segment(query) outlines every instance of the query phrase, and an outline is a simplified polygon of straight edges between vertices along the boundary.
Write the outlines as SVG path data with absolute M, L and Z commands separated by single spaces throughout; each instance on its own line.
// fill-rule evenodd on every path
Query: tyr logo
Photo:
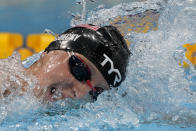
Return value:
M 106 65 L 107 62 L 109 62 L 111 66 L 110 70 L 108 70 L 108 73 L 109 75 L 113 73 L 116 73 L 115 79 L 113 85 L 115 86 L 117 82 L 120 82 L 122 78 L 120 73 L 118 69 L 114 69 L 114 65 L 112 60 L 105 54 L 102 55 L 105 57 L 105 60 L 101 63 L 102 67 Z

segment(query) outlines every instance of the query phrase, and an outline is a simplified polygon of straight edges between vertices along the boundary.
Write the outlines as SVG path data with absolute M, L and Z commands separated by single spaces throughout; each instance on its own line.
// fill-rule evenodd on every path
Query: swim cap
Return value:
M 119 86 L 121 82 L 125 79 L 126 73 L 126 67 L 128 63 L 130 52 L 125 41 L 123 37 L 120 33 L 115 27 L 111 26 L 98 27 L 93 25 L 86 24 L 84 25 L 80 25 L 69 29 L 60 35 L 59 35 L 57 39 L 51 43 L 49 45 L 45 50 L 45 52 L 48 52 L 54 50 L 62 50 L 70 52 L 76 52 L 83 55 L 84 56 L 93 63 L 102 74 L 105 79 L 109 85 L 110 86 L 115 87 Z

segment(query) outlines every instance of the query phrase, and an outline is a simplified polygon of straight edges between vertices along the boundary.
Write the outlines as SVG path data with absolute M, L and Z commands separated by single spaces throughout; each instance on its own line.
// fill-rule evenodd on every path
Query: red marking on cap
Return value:
M 88 24 L 83 24 L 76 26 L 78 27 L 82 27 L 90 29 L 96 31 L 101 27 L 97 26 L 92 26 Z

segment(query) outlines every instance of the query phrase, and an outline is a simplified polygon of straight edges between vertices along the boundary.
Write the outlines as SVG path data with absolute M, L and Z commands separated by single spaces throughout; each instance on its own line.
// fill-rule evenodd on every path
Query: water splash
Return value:
M 139 118 L 140 123 L 157 121 L 165 123 L 177 124 L 194 125 L 196 124 L 195 117 L 196 119 L 196 109 L 194 108 L 196 104 L 196 96 L 195 91 L 191 90 L 191 80 L 195 75 L 195 69 L 193 68 L 189 69 L 190 74 L 186 74 L 185 69 L 179 66 L 179 60 L 186 59 L 181 56 L 184 56 L 184 50 L 179 49 L 184 44 L 196 41 L 195 21 L 195 19 L 189 19 L 194 17 L 196 7 L 193 1 L 177 1 L 173 0 L 167 1 L 157 1 L 136 2 L 117 5 L 110 9 L 102 9 L 97 11 L 93 11 L 88 14 L 88 18 L 86 23 L 93 23 L 99 25 L 108 25 L 111 19 L 117 16 L 133 15 L 150 9 L 154 9 L 160 12 L 161 14 L 159 22 L 159 30 L 150 32 L 146 34 L 143 34 L 131 32 L 125 36 L 132 42 L 131 49 L 133 55 L 130 59 L 128 78 L 122 88 L 126 95 L 126 98 L 120 98 L 121 102 L 125 99 L 131 110 L 138 115 L 132 118 Z M 178 54 L 182 53 L 178 61 L 175 56 L 178 50 Z M 187 79 L 187 75 L 189 75 L 189 79 Z M 119 108 L 124 110 L 124 107 Z M 120 93 L 118 90 L 116 93 Z
M 55 36 L 56 39 L 56 32 L 55 34 L 52 30 L 48 29 L 45 29 L 43 32 L 43 33 L 50 34 L 54 36 Z
M 104 7 L 101 3 L 100 6 L 101 8 L 96 8 L 94 11 L 93 9 L 85 12 L 87 17 L 87 19 L 85 23 L 92 23 L 96 25 L 102 26 L 103 25 L 108 25 L 111 19 L 117 16 L 121 16 L 132 15 L 143 12 L 147 10 L 153 9 L 156 10 L 160 10 L 164 8 L 165 5 L 166 7 L 166 2 L 161 0 L 157 0 L 153 1 L 147 0 L 149 1 L 139 2 L 133 2 L 129 3 L 123 2 L 120 4 L 108 9 L 103 8 Z M 75 26 L 81 23 L 80 22 L 80 21 L 73 19 L 72 18 L 71 25 L 71 26 Z
M 25 61 L 22 62 L 22 63 L 26 69 L 27 68 L 29 67 L 39 59 L 40 59 L 40 55 L 42 54 L 42 51 L 38 53 L 33 55 L 33 56 L 28 57 Z
M 11 55 L 8 59 L 4 59 L 0 60 L 0 72 L 1 76 L 0 83 L 1 83 L 0 88 L 0 97 L 1 95 L 0 102 L 0 123 L 5 122 L 5 121 L 8 117 L 13 118 L 11 114 L 12 114 L 16 113 L 17 115 L 21 115 L 22 114 L 26 111 L 32 108 L 35 104 L 36 103 L 34 97 L 30 94 L 32 94 L 30 88 L 34 87 L 36 83 L 36 80 L 34 80 L 29 77 L 27 77 L 27 75 L 21 62 L 19 53 L 15 52 L 14 52 L 12 56 Z M 16 117 L 15 115 L 13 116 Z
M 133 109 L 138 115 L 142 117 L 142 121 L 146 122 L 159 121 L 175 124 L 195 125 L 196 111 L 195 107 L 196 103 L 196 96 L 195 92 L 191 90 L 190 85 L 191 82 L 186 77 L 185 69 L 179 66 L 178 62 L 174 56 L 176 50 L 184 44 L 188 42 L 192 42 L 195 41 L 195 35 L 196 33 L 194 28 L 195 24 L 194 20 L 190 19 L 194 13 L 192 9 L 188 11 L 191 11 L 190 16 L 188 16 L 186 12 L 188 7 L 187 6 L 193 5 L 188 2 L 184 2 L 181 5 L 179 1 L 168 1 L 168 5 L 161 15 L 159 22 L 159 30 L 157 31 L 150 32 L 146 34 L 131 33 L 131 37 L 130 41 L 134 41 L 131 49 L 133 54 L 130 60 L 129 71 L 129 76 L 127 82 L 128 87 L 127 87 L 129 99 L 137 106 L 133 106 L 131 103 Z M 191 67 L 190 71 L 192 75 L 195 75 L 195 70 Z M 193 108 L 187 108 L 186 104 Z M 183 53 L 182 49 L 179 53 Z

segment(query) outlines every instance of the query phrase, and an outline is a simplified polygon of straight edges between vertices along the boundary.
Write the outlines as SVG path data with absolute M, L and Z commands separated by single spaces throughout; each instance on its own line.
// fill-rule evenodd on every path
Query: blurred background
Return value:
M 63 32 L 70 27 L 71 18 L 81 16 L 83 7 L 81 3 L 85 0 L 83 0 L 56 0 L 58 1 L 50 0 L 0 0 L 0 58 L 6 58 L 12 55 L 13 51 L 17 50 L 20 54 L 23 60 L 35 53 L 42 51 L 49 43 L 56 38 L 52 35 L 42 33 L 50 33 L 59 34 Z M 86 12 L 96 9 L 100 5 L 105 8 L 110 8 L 113 6 L 123 2 L 130 2 L 130 0 L 99 0 L 100 1 L 94 0 L 86 0 Z M 131 0 L 132 1 L 145 1 L 143 0 Z
M 73 13 L 81 13 L 82 7 L 79 3 L 83 0 L 55 0 L 57 1 L 51 0 L 0 0 L 0 32 L 14 32 L 21 33 L 25 38 L 27 34 L 36 33 L 42 33 L 46 28 L 51 30 L 56 33 L 60 33 L 70 27 L 70 22 Z M 143 1 L 141 0 L 97 0 L 99 1 L 93 0 L 86 0 L 88 5 L 87 5 L 89 10 L 96 8 L 98 5 L 103 4 L 105 8 L 109 8 L 113 6 L 123 2 L 138 1 Z
M 0 31 L 3 32 L 14 32 L 21 33 L 24 37 L 28 34 L 37 33 L 41 33 L 47 28 L 52 30 L 55 32 L 61 32 L 67 28 L 69 27 L 69 23 L 71 18 L 70 12 L 74 11 L 77 7 L 73 6 L 75 5 L 75 1 L 73 0 L 60 0 L 56 1 L 48 0 L 0 0 Z

